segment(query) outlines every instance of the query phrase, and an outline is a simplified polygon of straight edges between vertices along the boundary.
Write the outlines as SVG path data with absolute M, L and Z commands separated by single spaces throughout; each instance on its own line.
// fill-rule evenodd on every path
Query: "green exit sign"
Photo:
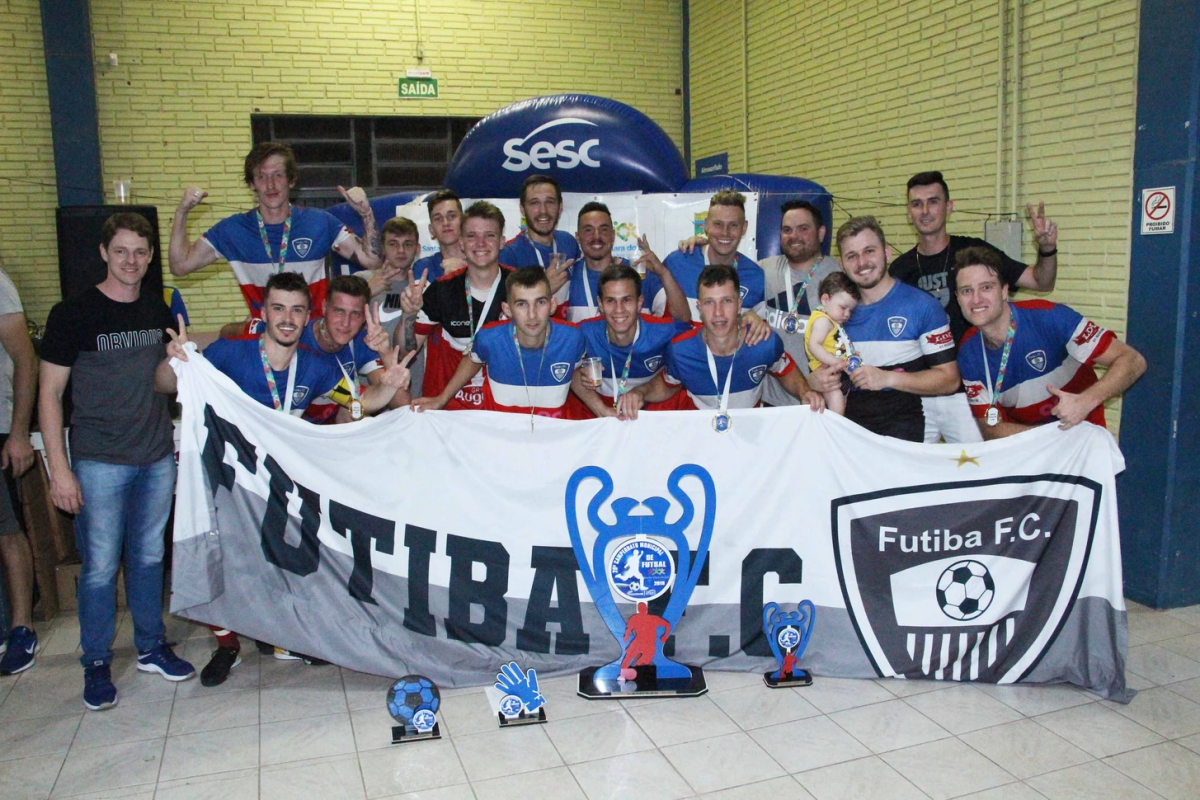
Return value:
M 399 80 L 399 98 L 404 99 L 434 99 L 439 97 L 438 79 L 433 77 L 414 78 L 402 76 Z

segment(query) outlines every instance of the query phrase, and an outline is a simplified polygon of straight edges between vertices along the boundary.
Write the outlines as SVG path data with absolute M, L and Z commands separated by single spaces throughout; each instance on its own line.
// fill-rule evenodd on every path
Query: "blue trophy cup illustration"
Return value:
M 702 669 L 679 663 L 664 654 L 664 645 L 677 627 L 701 573 L 710 546 L 716 511 L 716 489 L 710 474 L 698 465 L 686 464 L 673 469 L 667 480 L 668 491 L 682 509 L 678 518 L 668 522 L 671 501 L 656 495 L 640 501 L 629 497 L 613 498 L 610 508 L 617 522 L 607 525 L 598 514 L 614 492 L 613 479 L 604 469 L 592 466 L 579 469 L 571 476 L 566 491 L 566 518 L 571 541 L 585 583 L 600 616 L 623 649 L 621 658 L 611 663 L 586 669 L 580 673 L 578 695 L 591 699 L 637 695 L 694 696 L 707 691 Z M 584 482 L 599 481 L 600 487 L 587 505 L 587 522 L 597 534 L 589 556 L 576 515 L 577 498 Z M 695 503 L 680 484 L 686 478 L 698 479 L 704 494 L 704 507 L 694 560 L 686 532 L 696 518 Z M 661 614 L 652 613 L 650 604 L 670 592 L 670 598 Z M 623 617 L 614 594 L 635 607 L 628 620 Z M 640 507 L 650 514 L 631 513 Z M 665 542 L 675 546 L 674 555 Z
M 797 666 L 811 638 L 816 615 L 814 604 L 807 599 L 798 603 L 796 612 L 785 612 L 774 602 L 765 605 L 763 616 L 763 629 L 773 654 L 779 663 L 778 669 L 764 673 L 764 683 L 771 688 L 782 688 L 812 685 L 813 680 L 811 674 Z

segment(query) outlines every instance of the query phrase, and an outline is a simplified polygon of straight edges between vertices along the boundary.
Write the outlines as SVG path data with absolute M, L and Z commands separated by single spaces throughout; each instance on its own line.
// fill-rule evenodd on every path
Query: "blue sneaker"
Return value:
M 148 651 L 139 652 L 137 667 L 138 671 L 159 673 L 168 681 L 178 682 L 187 680 L 195 676 L 195 669 L 190 663 L 178 657 L 167 643 L 163 643 Z
M 98 661 L 85 667 L 85 684 L 83 696 L 84 705 L 89 709 L 95 711 L 105 710 L 116 705 L 118 700 L 116 687 L 112 683 L 110 666 L 102 661 Z
M 8 647 L 0 661 L 0 675 L 9 675 L 19 673 L 33 666 L 38 645 L 38 638 L 36 632 L 27 627 L 21 626 L 13 629 L 8 638 L 7 643 Z

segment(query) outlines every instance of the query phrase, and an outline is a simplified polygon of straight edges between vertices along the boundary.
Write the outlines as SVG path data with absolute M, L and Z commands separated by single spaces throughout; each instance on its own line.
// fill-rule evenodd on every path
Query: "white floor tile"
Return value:
M 1129 644 L 1133 646 L 1186 636 L 1200 632 L 1200 627 L 1167 612 L 1151 611 L 1151 612 L 1127 615 L 1129 635 Z
M 378 798 L 378 800 L 476 800 L 476 796 L 469 784 L 462 784 L 433 789 Z
M 1013 783 L 985 791 L 962 796 L 957 800 L 1045 800 L 1044 796 L 1025 783 Z
M 1122 704 L 1105 702 L 1103 705 L 1165 737 L 1173 739 L 1200 733 L 1200 705 L 1174 692 L 1168 687 L 1156 687 L 1138 693 L 1129 704 Z
M 72 746 L 75 750 L 98 746 L 151 739 L 161 739 L 166 736 L 173 703 L 169 700 L 150 703 L 130 705 L 122 703 L 101 713 L 89 713 L 84 715 Z
M 1158 685 L 1167 684 L 1200 677 L 1200 663 L 1170 650 L 1159 644 L 1148 644 L 1129 648 L 1126 664 L 1130 670 L 1149 679 Z
M 73 749 L 69 752 L 53 791 L 53 796 L 71 795 L 154 783 L 158 778 L 162 763 L 163 739 L 133 742 L 86 749 Z
M 265 766 L 274 764 L 356 753 L 354 738 L 348 713 L 336 714 L 260 725 L 261 737 L 260 765 Z
M 265 687 L 260 690 L 260 720 L 263 724 L 332 714 L 347 713 L 346 696 L 340 682 L 321 681 L 310 684 Z M 381 695 L 380 707 L 385 707 Z
M 542 729 L 543 725 L 528 725 L 515 728 L 493 730 L 461 737 L 455 736 L 453 741 L 466 774 L 472 782 L 527 772 L 543 770 L 563 765 L 563 761 Z
M 611 712 L 590 715 L 563 720 L 553 719 L 544 726 L 544 730 L 567 765 L 653 749 L 654 745 L 629 714 L 613 704 Z
M 1179 637 L 1155 640 L 1156 643 L 1165 648 L 1195 661 L 1200 659 L 1200 633 L 1193 633 Z
M 45 800 L 50 794 L 64 761 L 65 755 L 43 755 L 5 761 L 0 762 L 0 796 L 8 800 Z
M 262 800 L 297 800 L 304 797 L 320 798 L 324 800 L 364 800 L 365 792 L 357 754 L 298 762 L 261 768 L 260 773 L 260 796 Z
M 739 730 L 737 724 L 728 716 L 707 696 L 676 699 L 645 705 L 640 705 L 629 709 L 630 714 L 655 744 L 659 747 L 723 735 Z
M 1015 685 L 976 684 L 975 687 L 1027 717 L 1035 716 L 1096 701 L 1093 696 L 1075 687 L 1064 684 L 1019 686 Z
M 259 796 L 259 772 L 257 768 L 160 782 L 154 800 L 256 800 Z
M 65 755 L 70 748 L 83 714 L 77 713 L 71 715 L 47 718 L 37 718 L 0 723 L 0 762 L 40 755 Z
M 826 717 L 821 716 L 756 730 L 750 732 L 751 737 L 789 773 L 796 773 L 870 756 L 872 751 Z
M 659 751 L 646 751 L 598 761 L 594 761 L 573 765 L 570 769 L 590 800 L 607 800 L 611 798 L 636 798 L 640 800 L 676 800 L 693 796 L 693 791 Z
M 959 737 L 965 743 L 1016 777 L 1022 779 L 1075 766 L 1093 760 L 1090 755 L 1054 733 L 1031 720 L 1024 719 L 1015 722 L 966 734 Z
M 452 735 L 457 736 L 486 732 L 498 728 L 498 722 L 490 707 L 485 695 L 481 693 L 474 693 L 450 697 L 443 697 L 438 712 L 438 717 L 447 722 Z M 547 706 L 547 715 L 552 714 L 552 706 Z
M 257 767 L 259 762 L 259 730 L 257 726 L 243 727 L 168 737 L 165 750 L 160 780 L 173 780 Z
M 795 778 L 818 800 L 864 800 L 868 798 L 885 798 L 889 800 L 927 800 L 927 796 L 891 767 L 876 756 L 826 767 L 802 773 Z
M 1172 742 L 1167 742 L 1158 745 L 1128 752 L 1105 759 L 1105 763 L 1170 800 L 1194 800 L 1200 796 L 1200 755 Z
M 1021 714 L 971 685 L 962 684 L 944 691 L 927 693 L 907 698 L 905 702 L 952 733 L 959 734 L 1021 719 Z
M 771 780 L 741 786 L 702 795 L 700 800 L 759 800 L 764 797 L 773 800 L 814 800 L 813 796 L 806 790 L 792 777 L 782 777 Z
M 1145 787 L 1102 762 L 1094 761 L 1029 779 L 1027 783 L 1050 800 L 1156 800 L 1159 796 Z
M 843 710 L 891 700 L 895 697 L 893 693 L 883 688 L 874 681 L 831 678 L 816 676 L 812 685 L 803 689 L 803 698 L 823 713 L 828 714 Z
M 527 800 L 534 797 L 558 800 L 586 800 L 586 796 L 567 767 L 559 767 L 547 770 L 479 781 L 472 784 L 477 799 L 482 800 Z
M 259 697 L 257 691 L 245 690 L 212 694 L 199 694 L 194 697 L 183 697 L 175 699 L 168 732 L 171 736 L 259 724 Z
M 894 696 L 902 698 L 950 688 L 959 684 L 951 681 L 945 681 L 918 679 L 883 678 L 875 680 L 875 683 L 886 690 Z
M 710 695 L 711 700 L 745 731 L 802 719 L 822 714 L 804 698 L 801 690 L 771 689 L 761 683 Z
M 1161 736 L 1097 703 L 1093 703 L 1040 716 L 1034 721 L 1097 758 L 1101 758 L 1164 741 Z
M 392 729 L 398 724 L 382 704 L 376 704 L 376 707 L 351 712 L 350 716 L 357 749 L 359 753 L 392 746 Z M 439 730 L 444 738 L 448 737 L 451 729 L 445 719 L 439 719 Z
M 1014 782 L 1013 776 L 956 739 L 945 739 L 883 754 L 881 758 L 934 800 L 943 800 L 989 789 Z
M 880 753 L 924 743 L 949 736 L 948 732 L 911 707 L 904 700 L 894 699 L 886 702 L 839 712 L 829 715 L 830 719 L 876 753 Z
M 788 774 L 743 731 L 725 736 L 680 744 L 662 748 L 662 752 L 688 784 L 699 793 L 713 792 Z
M 454 747 L 449 739 L 420 742 L 359 754 L 359 761 L 367 798 L 372 799 L 419 792 L 421 798 L 434 795 L 437 790 L 458 785 L 466 786 L 467 778 Z M 456 796 L 458 790 L 447 792 L 447 796 Z M 471 796 L 467 786 L 467 797 Z

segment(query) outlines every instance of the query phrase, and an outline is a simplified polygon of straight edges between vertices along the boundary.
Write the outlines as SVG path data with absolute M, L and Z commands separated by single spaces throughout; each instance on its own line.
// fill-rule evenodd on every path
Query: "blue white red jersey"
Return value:
M 699 321 L 698 281 L 703 269 L 708 265 L 707 246 L 695 248 L 691 254 L 680 251 L 671 252 L 663 262 L 677 282 L 688 299 L 693 319 Z M 764 300 L 764 272 L 754 261 L 739 252 L 736 256 L 736 268 L 739 279 L 742 309 L 752 309 Z M 666 292 L 660 287 L 653 296 L 644 293 L 654 314 L 663 316 L 666 312 Z
M 304 416 L 306 420 L 319 424 L 326 424 L 334 421 L 339 407 L 348 407 L 353 399 L 349 380 L 358 382 L 360 395 L 366 384 L 360 379 L 382 367 L 378 353 L 365 344 L 366 332 L 365 327 L 344 347 L 332 355 L 340 364 L 343 372 L 341 379 L 331 391 L 311 400 Z M 318 320 L 311 320 L 301 335 L 301 345 L 315 351 L 322 351 L 316 337 L 315 330 Z
M 269 408 L 274 408 L 273 400 L 265 375 L 259 350 L 260 335 L 248 335 L 235 338 L 217 339 L 203 351 L 203 356 L 215 367 L 230 378 L 251 398 Z M 336 358 L 318 349 L 312 349 L 302 344 L 298 348 L 295 368 L 296 372 L 292 395 L 291 413 L 300 417 L 314 399 L 333 390 L 343 377 Z M 280 400 L 286 405 L 285 395 L 289 377 L 289 369 L 273 372 Z
M 564 316 L 569 321 L 577 323 L 599 316 L 599 278 L 603 271 L 590 270 L 582 260 L 572 268 Z M 662 288 L 662 284 L 657 275 L 648 272 L 642 279 L 642 312 L 650 313 L 650 304 Z M 614 258 L 611 265 L 629 265 L 624 259 Z
M 1114 334 L 1082 316 L 1070 307 L 1042 300 L 1009 303 L 1016 328 L 1003 382 L 1000 387 L 997 405 L 1001 420 L 1031 425 L 1057 421 L 1052 412 L 1059 399 L 1048 391 L 1049 385 L 1074 394 L 1085 390 L 1098 381 L 1093 365 L 1115 340 Z M 993 398 L 987 383 L 990 376 L 992 391 L 996 389 L 1003 348 L 980 347 L 984 337 L 972 326 L 964 335 L 958 355 L 958 362 L 971 409 L 975 417 L 984 418 Z M 1100 404 L 1089 414 L 1087 421 L 1105 427 L 1104 407 Z
M 576 325 L 552 318 L 546 341 L 542 348 L 530 350 L 518 346 L 515 340 L 515 323 L 511 320 L 487 324 L 477 335 L 469 358 L 484 365 L 484 409 L 516 413 L 531 413 L 551 417 L 564 417 L 573 371 L 583 355 L 585 346 L 583 334 Z
M 577 262 L 569 269 L 572 274 L 577 270 L 586 269 L 582 262 L 582 255 L 575 237 L 565 232 L 557 230 L 553 233 L 554 245 L 550 246 L 540 244 L 529 239 L 525 231 L 517 235 L 504 246 L 499 255 L 499 263 L 517 268 L 536 265 L 549 268 L 556 252 L 560 258 L 560 263 L 573 259 Z M 567 302 L 567 287 L 565 286 L 555 293 L 555 298 L 561 305 Z
M 874 303 L 857 305 L 843 328 L 864 364 L 892 371 L 919 372 L 941 364 L 954 363 L 956 351 L 946 312 L 935 298 L 923 291 L 896 279 L 892 288 L 885 297 Z M 924 418 L 920 397 L 911 393 L 889 390 L 876 391 L 856 390 L 848 394 L 846 417 L 878 433 L 886 430 L 889 424 L 902 417 Z
M 671 341 L 680 331 L 679 324 L 670 319 L 642 314 L 639 319 L 632 346 L 617 346 L 609 340 L 606 321 L 602 318 L 594 318 L 578 324 L 585 340 L 586 356 L 601 358 L 604 370 L 601 386 L 595 391 L 610 400 L 615 397 L 617 384 L 624 372 L 625 363 L 631 352 L 629 371 L 625 386 L 628 391 L 651 380 L 665 365 Z
M 264 287 L 268 278 L 277 271 L 279 251 L 285 223 L 265 225 L 271 253 L 263 246 L 255 210 L 222 219 L 204 234 L 202 239 L 230 264 L 252 315 L 260 317 Z M 325 258 L 332 249 L 351 237 L 351 233 L 336 217 L 321 209 L 293 206 L 289 243 L 285 262 L 287 271 L 301 274 L 309 286 L 313 316 L 320 316 L 323 311 L 327 285 Z
M 782 340 L 774 332 L 764 341 L 752 346 L 743 344 L 732 356 L 714 355 L 717 382 L 714 383 L 707 356 L 708 349 L 702 335 L 703 327 L 698 327 L 674 337 L 668 350 L 664 379 L 668 386 L 682 385 L 696 409 L 718 409 L 725 383 L 732 368 L 728 409 L 751 408 L 759 405 L 763 389 L 763 382 L 768 372 L 778 378 L 796 369 L 795 363 L 785 351 Z
M 444 270 L 442 266 L 443 257 L 441 252 L 424 257 L 414 262 L 411 272 L 413 281 L 419 281 L 422 276 L 426 274 L 427 282 L 431 283 L 444 275 Z

